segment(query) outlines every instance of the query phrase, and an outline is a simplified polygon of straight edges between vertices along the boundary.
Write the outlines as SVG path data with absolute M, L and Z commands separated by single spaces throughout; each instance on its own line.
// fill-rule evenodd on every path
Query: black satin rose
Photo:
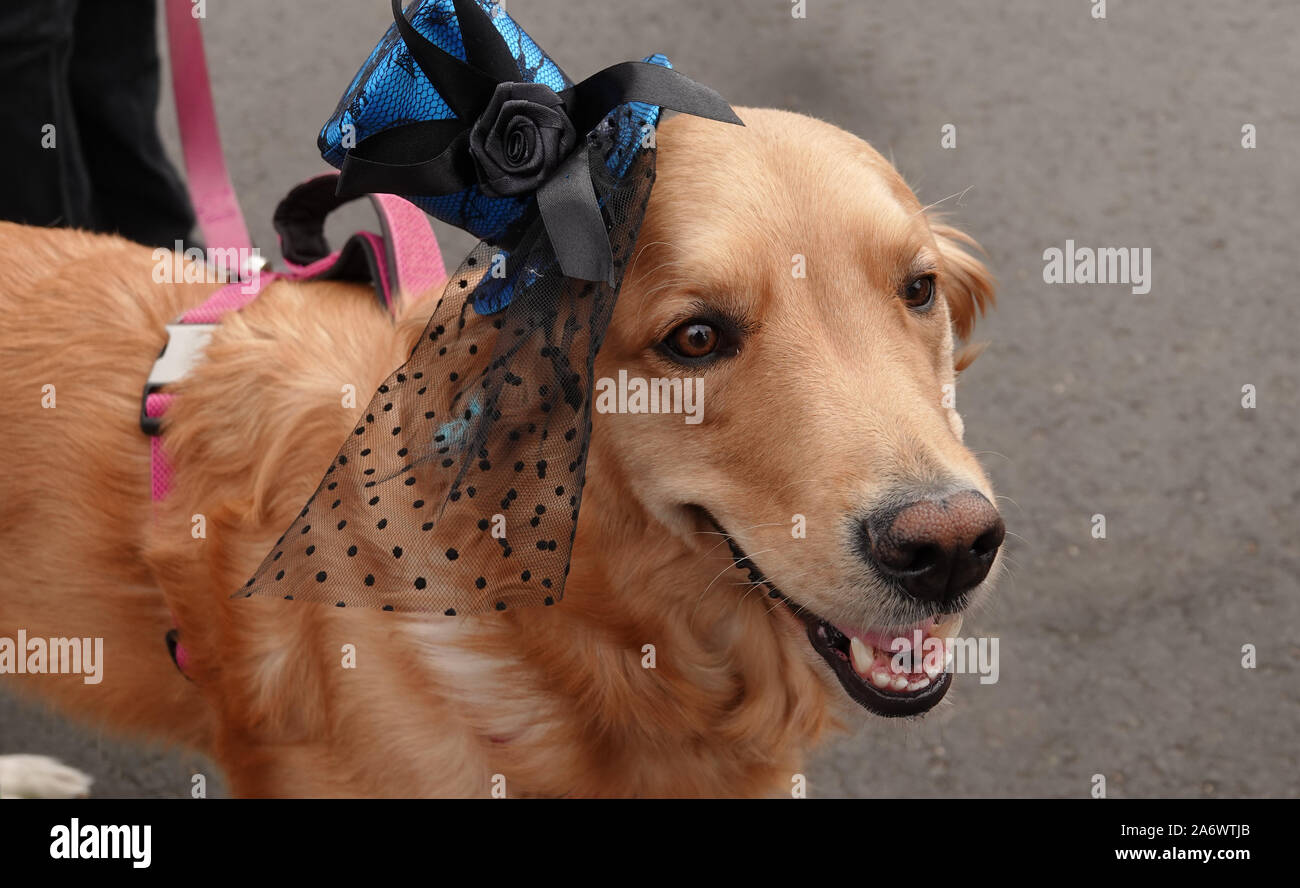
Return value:
M 469 135 L 470 152 L 477 166 L 481 186 L 487 194 L 495 196 L 514 196 L 536 190 L 576 146 L 577 138 L 573 125 L 563 110 L 563 102 L 555 92 L 544 84 L 523 82 L 503 82 L 498 84 L 490 102 L 473 126 Z

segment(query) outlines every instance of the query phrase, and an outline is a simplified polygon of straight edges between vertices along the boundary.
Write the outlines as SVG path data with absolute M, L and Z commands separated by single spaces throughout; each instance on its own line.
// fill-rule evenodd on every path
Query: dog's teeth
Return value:
M 961 613 L 947 614 L 940 620 L 936 624 L 932 632 L 932 636 L 940 638 L 948 638 L 955 637 L 962 627 L 963 617 Z
M 955 659 L 955 649 L 951 646 L 945 646 L 946 650 L 944 664 L 944 671 L 950 671 Z
M 879 688 L 883 689 L 890 685 L 892 679 L 887 672 L 882 669 L 871 672 L 871 680 L 872 684 Z
M 852 664 L 856 672 L 862 675 L 867 675 L 871 670 L 875 654 L 874 649 L 857 637 L 853 637 L 850 644 Z
M 931 658 L 927 657 L 927 661 L 924 666 L 924 672 L 929 679 L 935 679 L 943 670 L 943 668 L 933 663 Z
M 908 684 L 906 689 L 910 692 L 917 691 L 929 686 L 931 682 L 929 678 L 922 678 Z
M 891 688 L 896 691 L 902 691 L 907 689 L 909 683 L 907 678 L 904 676 L 898 676 L 893 679 L 891 683 Z

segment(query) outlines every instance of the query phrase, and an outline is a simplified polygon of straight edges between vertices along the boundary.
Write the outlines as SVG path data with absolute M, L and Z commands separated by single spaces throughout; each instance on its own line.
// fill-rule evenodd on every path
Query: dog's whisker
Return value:
M 768 577 L 764 577 L 764 579 L 756 581 L 739 581 L 733 585 L 750 586 L 738 601 L 743 602 L 755 586 L 769 587 L 775 591 L 775 588 Z M 804 579 L 811 569 L 805 569 L 785 578 L 783 581 L 796 584 Z M 796 613 L 804 611 L 804 606 L 799 604 Z M 784 599 L 778 592 L 777 605 Z M 769 608 L 766 613 L 770 614 L 773 608 Z
M 1015 501 L 1012 497 L 1003 495 L 995 495 L 995 499 L 1004 500 L 1008 501 L 1018 509 L 1019 509 L 1023 512 L 1024 511 L 1017 501 Z
M 693 282 L 685 277 L 676 279 L 669 279 L 650 289 L 641 293 L 641 300 L 636 304 L 635 326 L 640 328 L 643 324 L 643 316 L 647 305 L 652 304 L 649 297 L 666 289 L 678 289 L 689 285 Z
M 765 577 L 763 580 L 753 581 L 742 581 L 733 585 L 749 586 L 741 597 L 738 602 L 738 606 L 745 601 L 749 594 L 753 591 L 754 587 L 771 587 L 771 583 Z M 802 579 L 807 571 L 802 571 L 787 579 L 792 582 L 797 582 Z
M 957 197 L 957 205 L 960 205 L 961 199 L 971 190 L 976 186 L 972 185 L 961 191 L 950 195 L 921 208 L 914 216 L 922 214 L 944 202 Z
M 691 624 L 693 628 L 694 617 L 705 596 L 714 583 L 728 571 L 734 569 L 741 569 L 740 562 L 745 558 L 738 558 L 732 560 L 730 564 L 716 575 L 704 589 L 698 598 L 695 607 L 692 611 L 692 620 Z M 754 554 L 762 554 L 776 550 L 772 549 L 767 549 Z
M 707 593 L 710 587 L 730 569 L 740 569 L 740 561 L 748 559 L 752 559 L 753 555 L 766 554 L 766 553 L 776 551 L 775 549 L 766 549 L 746 556 L 746 558 L 733 559 L 731 563 L 714 577 L 705 588 L 704 592 Z
M 665 241 L 653 241 L 641 245 L 637 252 L 627 273 L 630 282 L 639 282 L 652 277 L 667 268 L 685 266 L 682 260 L 667 259 L 654 266 L 643 271 L 637 267 L 641 258 L 646 252 L 645 247 L 654 246 L 664 246 L 672 249 L 674 245 Z M 643 310 L 651 294 L 667 287 L 673 287 L 691 283 L 688 279 L 676 278 L 664 282 L 650 291 L 641 293 L 636 312 L 636 320 L 640 322 Z
M 719 535 L 729 538 L 734 538 L 734 535 L 719 531 L 692 531 L 692 535 L 703 534 Z M 785 526 L 779 522 L 771 522 L 753 525 L 742 529 L 743 530 L 751 530 L 759 527 L 776 526 Z
M 805 605 L 799 604 L 794 607 L 792 613 L 797 617 L 802 617 L 802 616 L 806 609 Z M 767 611 L 769 615 L 779 606 L 783 603 L 783 600 L 778 599 Z
M 673 245 L 663 241 L 655 241 L 641 246 L 638 250 L 632 264 L 627 271 L 631 281 L 637 282 L 652 277 L 657 271 L 685 264 L 679 260 L 666 260 L 653 267 L 642 270 L 637 268 L 641 258 L 647 252 L 646 247 L 653 246 L 663 246 L 673 249 Z
M 637 264 L 646 251 L 646 248 L 652 246 L 663 246 L 671 249 L 675 246 L 672 242 L 659 240 L 640 243 L 635 257 L 631 265 L 628 270 L 629 275 L 637 271 Z M 646 277 L 661 268 L 682 264 L 678 261 L 672 260 L 667 260 L 654 267 L 646 272 Z
M 696 560 L 695 564 L 699 564 L 714 553 L 716 550 L 731 538 L 725 538 L 720 540 L 713 546 L 701 555 L 699 559 Z
M 730 540 L 735 541 L 735 535 L 727 533 L 715 531 L 693 531 L 692 534 L 706 535 L 717 535 L 723 538 L 720 542 L 725 542 Z M 758 524 L 740 529 L 740 532 L 751 530 L 763 527 L 784 526 L 784 524 L 779 522 Z M 717 548 L 716 544 L 713 548 Z
M 717 531 L 695 531 L 691 534 L 714 534 L 724 537 L 719 542 L 705 552 L 696 563 L 697 564 L 712 553 L 724 543 L 735 539 L 734 535 Z M 779 524 L 774 525 L 762 524 L 754 525 L 749 527 L 741 528 L 741 532 L 765 526 L 784 526 Z

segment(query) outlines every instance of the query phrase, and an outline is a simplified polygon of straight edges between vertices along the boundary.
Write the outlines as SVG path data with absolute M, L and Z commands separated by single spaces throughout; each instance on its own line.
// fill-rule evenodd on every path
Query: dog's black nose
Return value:
M 967 490 L 939 499 L 925 499 L 872 515 L 862 524 L 868 558 L 881 573 L 895 580 L 911 597 L 928 603 L 941 604 L 955 600 L 978 584 L 986 577 L 1005 535 L 1004 523 L 995 507 L 979 491 Z

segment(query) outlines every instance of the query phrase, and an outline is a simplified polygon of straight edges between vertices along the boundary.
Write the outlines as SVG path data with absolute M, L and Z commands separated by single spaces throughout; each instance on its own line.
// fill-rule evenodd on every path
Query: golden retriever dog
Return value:
M 215 285 L 153 283 L 151 250 L 108 236 L 0 225 L 0 377 L 8 394 L 0 405 L 8 446 L 0 467 L 0 636 L 103 637 L 103 676 L 97 685 L 69 675 L 5 676 L 10 686 L 49 698 L 73 715 L 206 751 L 240 796 L 750 796 L 787 792 L 806 755 L 831 729 L 863 714 L 914 715 L 935 706 L 954 676 L 916 663 L 890 673 L 884 665 L 895 636 L 947 637 L 990 583 L 1004 533 L 989 482 L 963 439 L 950 394 L 963 360 L 955 345 L 994 297 L 991 276 L 963 247 L 974 242 L 931 218 L 889 163 L 862 140 L 818 119 L 775 110 L 739 109 L 743 130 L 681 115 L 660 127 L 658 177 L 635 256 L 596 367 L 596 377 L 704 378 L 703 422 L 689 425 L 681 415 L 596 414 L 586 489 L 565 597 L 559 605 L 450 619 L 232 597 L 307 500 L 375 387 L 407 357 L 432 308 L 431 294 L 410 294 L 395 325 L 360 284 L 274 282 L 252 306 L 226 317 L 165 418 L 164 437 L 177 473 L 172 495 L 156 509 L 150 500 L 150 441 L 138 428 L 141 387 L 173 317 L 203 301 Z M 171 662 L 163 637 L 176 624 L 189 654 L 188 679 Z M 347 384 L 363 395 L 357 408 L 340 406 Z

